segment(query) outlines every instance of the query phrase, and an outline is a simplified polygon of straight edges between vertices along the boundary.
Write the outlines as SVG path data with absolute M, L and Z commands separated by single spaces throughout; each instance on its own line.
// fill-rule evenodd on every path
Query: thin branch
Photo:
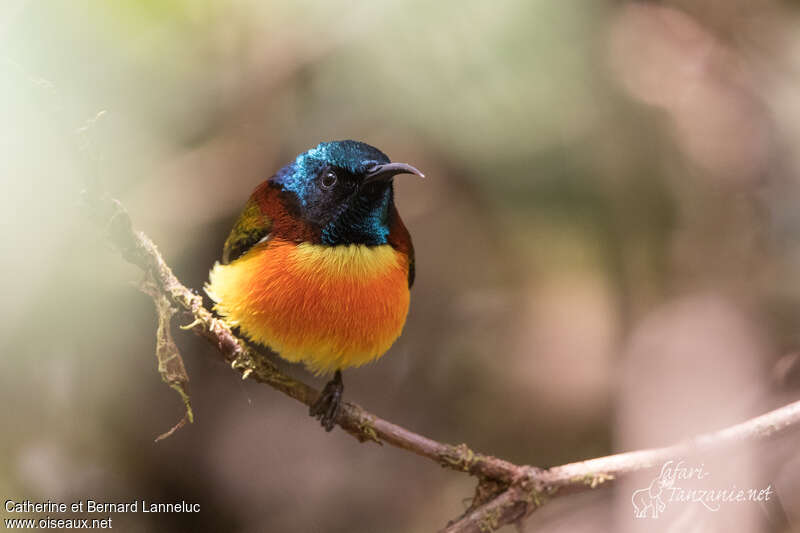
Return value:
M 492 500 L 448 526 L 444 531 L 450 533 L 484 532 L 488 528 L 495 529 L 500 525 L 516 522 L 531 513 L 552 497 L 594 488 L 613 481 L 632 473 L 659 467 L 668 459 L 703 453 L 717 452 L 744 444 L 762 441 L 800 429 L 800 400 L 736 425 L 710 433 L 700 435 L 668 447 L 634 451 L 557 466 L 544 470 L 532 470 L 525 476 L 520 478 L 507 490 Z
M 151 296 L 154 302 L 158 323 L 156 334 L 156 352 L 159 373 L 163 381 L 177 392 L 185 407 L 184 417 L 169 430 L 155 438 L 156 442 L 166 439 L 187 423 L 193 423 L 193 413 L 187 389 L 189 377 L 179 350 L 172 337 L 171 330 L 171 321 L 175 310 L 167 297 L 159 290 L 157 285 L 148 276 L 142 283 L 140 287 L 143 292 Z
M 346 402 L 336 421 L 344 430 L 362 442 L 386 443 L 431 459 L 443 467 L 468 473 L 478 478 L 479 482 L 473 503 L 467 511 L 443 530 L 449 533 L 480 532 L 492 531 L 506 524 L 517 523 L 553 497 L 606 485 L 624 475 L 656 467 L 668 459 L 696 453 L 715 451 L 747 442 L 761 441 L 800 428 L 800 402 L 796 402 L 734 426 L 699 436 L 669 447 L 623 453 L 554 467 L 545 470 L 526 465 L 517 465 L 495 457 L 474 452 L 466 444 L 454 445 L 442 443 L 418 434 L 370 413 L 354 403 Z M 281 372 L 275 364 L 249 346 L 224 323 L 205 308 L 201 297 L 183 285 L 174 275 L 151 240 L 144 234 L 134 230 L 129 216 L 120 203 L 112 198 L 86 198 L 95 215 L 106 224 L 110 239 L 128 261 L 141 267 L 153 279 L 153 284 L 191 323 L 183 327 L 208 340 L 231 367 L 246 377 L 266 384 L 308 406 L 316 401 L 319 391 Z

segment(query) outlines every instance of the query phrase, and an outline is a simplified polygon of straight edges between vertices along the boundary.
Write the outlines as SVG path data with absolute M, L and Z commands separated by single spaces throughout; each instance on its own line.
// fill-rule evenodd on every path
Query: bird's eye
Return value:
M 338 178 L 335 172 L 331 170 L 327 170 L 322 176 L 320 183 L 323 189 L 329 189 L 336 184 Z

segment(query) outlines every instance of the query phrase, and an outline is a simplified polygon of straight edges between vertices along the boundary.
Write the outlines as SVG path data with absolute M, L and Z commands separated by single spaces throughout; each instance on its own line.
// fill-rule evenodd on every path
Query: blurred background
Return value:
M 788 0 L 678 0 L 658 2 L 514 0 L 500 3 L 461 1 L 294 2 L 155 0 L 5 0 L 0 6 L 0 154 L 3 303 L 0 313 L 0 496 L 11 499 L 199 502 L 200 514 L 114 514 L 114 528 L 123 531 L 223 531 L 420 532 L 437 530 L 466 509 L 475 481 L 388 446 L 360 445 L 340 430 L 325 435 L 304 407 L 267 387 L 238 379 L 201 339 L 174 331 L 189 371 L 196 422 L 159 444 L 152 440 L 179 420 L 183 406 L 156 373 L 153 303 L 136 289 L 143 273 L 123 261 L 81 207 L 80 191 L 95 183 L 127 206 L 136 226 L 152 237 L 178 276 L 189 287 L 201 289 L 237 212 L 258 183 L 320 140 L 361 139 L 426 172 L 426 181 L 397 180 L 397 203 L 417 246 L 417 275 L 406 331 L 384 359 L 346 375 L 347 397 L 377 414 L 433 438 L 541 467 L 637 448 L 663 445 L 760 414 L 800 396 L 800 149 L 800 6 Z M 797 531 L 800 526 L 800 454 L 795 437 L 706 465 L 714 488 L 773 486 L 781 501 L 769 509 L 734 503 L 713 514 L 688 504 L 670 504 L 661 520 L 634 521 L 630 496 L 654 476 L 553 502 L 527 520 L 528 531 Z M 296 366 L 286 370 L 320 386 Z

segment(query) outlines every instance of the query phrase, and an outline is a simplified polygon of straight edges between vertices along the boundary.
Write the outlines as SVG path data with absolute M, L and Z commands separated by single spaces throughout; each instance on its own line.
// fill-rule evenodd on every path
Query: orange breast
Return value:
M 378 358 L 388 349 L 401 333 L 409 307 L 408 272 L 408 257 L 388 245 L 368 247 L 364 245 L 326 246 L 306 243 L 298 244 L 277 240 L 257 246 L 229 265 L 217 265 L 212 269 L 206 291 L 216 303 L 215 309 L 232 325 L 236 325 L 248 337 L 271 348 L 287 360 L 304 362 L 315 373 L 328 373 L 337 369 L 360 365 Z

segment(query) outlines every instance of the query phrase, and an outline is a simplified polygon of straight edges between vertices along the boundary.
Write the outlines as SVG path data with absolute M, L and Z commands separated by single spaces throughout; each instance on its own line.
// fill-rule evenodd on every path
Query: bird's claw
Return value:
M 318 419 L 325 430 L 330 432 L 333 428 L 341 408 L 341 402 L 343 391 L 343 384 L 340 371 L 337 370 L 333 379 L 327 383 L 321 392 L 317 400 L 309 409 L 309 415 Z

